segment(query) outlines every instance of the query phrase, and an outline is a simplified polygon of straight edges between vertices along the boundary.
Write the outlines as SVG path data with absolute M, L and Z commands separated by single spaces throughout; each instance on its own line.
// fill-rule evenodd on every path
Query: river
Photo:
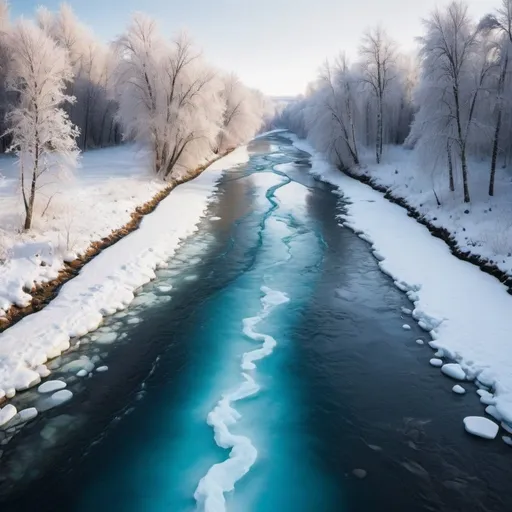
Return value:
M 157 512 L 192 510 L 250 512 L 505 511 L 512 510 L 512 500 L 507 493 L 511 451 L 503 442 L 487 442 L 465 434 L 462 422 L 463 416 L 481 414 L 482 407 L 470 384 L 464 397 L 451 393 L 453 382 L 427 363 L 433 351 L 415 340 L 429 340 L 404 311 L 413 305 L 379 269 L 367 243 L 337 223 L 336 214 L 344 207 L 343 198 L 308 174 L 308 155 L 294 148 L 286 138 L 273 133 L 250 143 L 250 162 L 226 173 L 197 232 L 183 242 L 174 258 L 143 291 L 128 310 L 107 320 L 104 332 L 116 332 L 116 342 L 99 346 L 97 334 L 89 335 L 75 351 L 54 362 L 54 377 L 66 379 L 75 396 L 71 401 L 38 417 L 6 444 L 0 464 L 0 510 Z M 71 377 L 65 370 L 74 359 L 99 353 L 110 369 L 85 381 Z

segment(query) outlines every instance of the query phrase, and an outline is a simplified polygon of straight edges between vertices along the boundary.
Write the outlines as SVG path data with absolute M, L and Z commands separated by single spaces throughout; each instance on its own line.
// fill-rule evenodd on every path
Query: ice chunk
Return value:
M 507 422 L 503 421 L 501 423 L 501 427 L 506 431 L 511 434 L 512 434 L 512 425 L 509 425 Z
M 212 221 L 216 221 L 221 220 L 221 217 L 215 216 L 214 217 L 210 217 L 210 219 L 208 220 Z
M 464 371 L 460 365 L 456 363 L 450 363 L 444 365 L 441 369 L 442 373 L 456 380 L 465 380 L 466 376 Z
M 9 421 L 17 414 L 17 410 L 15 406 L 11 404 L 8 404 L 1 409 L 0 410 L 0 426 L 4 425 L 5 424 Z
M 104 365 L 105 366 L 101 366 L 96 369 L 96 371 L 102 373 L 102 372 L 106 372 L 108 370 L 108 366 Z
M 40 376 L 41 378 L 45 378 L 49 376 L 51 372 L 50 371 L 47 367 L 47 366 L 43 364 L 38 366 L 37 365 L 36 371 Z
M 173 286 L 171 285 L 161 285 L 157 287 L 158 290 L 163 293 L 166 293 L 172 290 L 173 288 Z
M 412 315 L 412 310 L 408 308 L 402 306 L 401 309 L 402 313 L 406 315 Z
M 90 360 L 86 359 L 80 359 L 69 362 L 60 369 L 64 372 L 76 373 L 80 370 L 85 369 L 88 373 L 94 369 L 94 364 Z
M 417 339 L 416 342 L 418 345 L 424 345 L 424 341 L 420 339 Z
M 56 392 L 51 396 L 51 399 L 55 406 L 60 405 L 68 401 L 73 397 L 73 393 L 70 390 L 64 389 L 61 390 Z
M 36 408 L 32 407 L 20 411 L 18 414 L 19 417 L 21 422 L 27 422 L 35 418 L 38 414 L 38 412 Z
M 432 358 L 431 360 L 430 358 L 430 364 L 435 367 L 442 367 L 443 365 L 443 361 L 440 359 L 436 358 Z
M 64 388 L 68 385 L 64 382 L 59 380 L 52 380 L 45 382 L 38 387 L 38 392 L 41 393 L 50 393 Z
M 458 385 L 453 386 L 452 391 L 457 394 L 461 395 L 466 393 L 466 390 L 461 386 L 457 384 Z
M 503 418 L 501 414 L 499 412 L 495 405 L 490 405 L 486 407 L 485 412 L 491 416 L 498 421 L 500 421 L 501 422 Z
M 473 416 L 469 416 L 463 419 L 464 425 L 467 432 L 476 436 L 486 439 L 494 439 L 497 435 L 499 430 L 499 426 L 492 421 L 484 417 Z
M 87 370 L 83 369 L 82 369 L 78 371 L 76 375 L 81 378 L 86 377 L 88 374 Z
M 407 324 L 405 324 L 402 326 L 404 330 L 411 330 L 411 326 Z
M 494 397 L 491 393 L 486 390 L 482 389 L 480 389 L 476 391 L 480 397 L 480 402 L 486 405 L 491 405 L 495 404 L 496 401 Z
M 101 335 L 97 338 L 96 342 L 100 344 L 110 344 L 114 342 L 115 341 L 117 337 L 117 333 L 113 332 L 109 332 Z

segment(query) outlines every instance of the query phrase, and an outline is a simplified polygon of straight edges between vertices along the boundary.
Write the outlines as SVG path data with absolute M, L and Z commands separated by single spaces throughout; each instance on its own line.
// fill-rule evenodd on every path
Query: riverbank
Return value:
M 509 347 L 512 319 L 510 315 L 512 300 L 505 286 L 473 265 L 455 258 L 444 242 L 432 236 L 428 229 L 411 217 L 406 209 L 387 200 L 383 194 L 335 169 L 306 142 L 293 137 L 296 147 L 312 155 L 312 174 L 336 186 L 348 203 L 346 213 L 340 216 L 343 225 L 355 231 L 362 238 L 371 244 L 381 270 L 393 278 L 397 287 L 405 291 L 415 307 L 411 314 L 420 326 L 432 336 L 431 347 L 436 350 L 442 364 L 456 361 L 462 371 L 460 384 L 464 385 L 464 381 L 475 380 L 479 387 L 489 391 L 482 399 L 495 420 L 502 421 L 507 430 L 512 426 L 512 356 Z M 501 431 L 505 438 L 509 439 L 506 431 Z
M 231 166 L 248 161 L 247 148 L 242 147 L 212 164 L 195 179 L 176 188 L 165 196 L 155 210 L 142 219 L 140 227 L 98 255 L 82 268 L 79 274 L 60 288 L 58 295 L 42 310 L 25 318 L 0 335 L 0 398 L 13 396 L 16 392 L 33 386 L 50 373 L 44 363 L 70 348 L 70 339 L 81 336 L 97 328 L 104 316 L 123 309 L 133 300 L 135 291 L 153 278 L 155 269 L 171 257 L 181 240 L 193 232 L 223 171 Z

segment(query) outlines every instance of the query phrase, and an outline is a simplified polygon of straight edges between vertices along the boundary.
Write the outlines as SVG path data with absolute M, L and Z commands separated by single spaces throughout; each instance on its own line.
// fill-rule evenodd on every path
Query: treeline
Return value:
M 222 72 L 209 65 L 188 36 L 183 33 L 169 40 L 160 33 L 156 21 L 142 14 L 135 15 L 124 33 L 110 44 L 99 41 L 87 27 L 80 22 L 68 5 L 63 4 L 57 12 L 51 12 L 44 7 L 37 9 L 34 22 L 23 19 L 10 22 L 7 1 L 0 0 L 0 152 L 14 151 L 19 159 L 22 194 L 25 210 L 25 230 L 30 228 L 37 190 L 42 175 L 74 164 L 80 150 L 108 146 L 127 140 L 135 141 L 152 152 L 154 173 L 167 180 L 175 172 L 197 166 L 213 154 L 221 153 L 249 140 L 273 114 L 271 103 L 258 91 L 248 88 L 235 75 Z
M 498 166 L 506 167 L 512 155 L 512 64 L 512 0 L 503 0 L 496 10 L 480 20 L 471 19 L 465 2 L 456 2 L 435 11 L 424 22 L 424 34 L 418 37 L 419 52 L 415 59 L 402 55 L 391 37 L 380 27 L 369 31 L 363 36 L 357 61 L 350 64 L 342 54 L 335 62 L 324 64 L 316 81 L 311 84 L 305 97 L 289 105 L 277 120 L 277 124 L 287 127 L 310 140 L 317 150 L 323 151 L 340 170 L 361 164 L 361 153 L 371 147 L 376 162 L 381 163 L 384 144 L 403 144 L 408 148 L 414 148 L 431 169 L 433 163 L 446 171 L 446 187 L 453 191 L 460 180 L 465 203 L 470 202 L 471 196 L 469 175 L 471 158 L 486 159 L 489 165 L 488 194 L 494 195 L 495 174 Z

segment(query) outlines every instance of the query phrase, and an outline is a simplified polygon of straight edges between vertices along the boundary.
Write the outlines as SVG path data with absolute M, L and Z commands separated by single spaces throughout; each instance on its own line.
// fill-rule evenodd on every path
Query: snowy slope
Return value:
M 341 193 L 349 202 L 346 216 L 342 218 L 344 225 L 350 228 L 372 244 L 381 269 L 395 280 L 395 284 L 406 292 L 415 305 L 413 316 L 422 328 L 431 333 L 433 340 L 431 347 L 443 349 L 445 358 L 459 362 L 468 380 L 477 379 L 478 384 L 492 390 L 494 396 L 485 395 L 487 404 L 494 404 L 497 410 L 497 416 L 512 425 L 512 329 L 512 297 L 498 280 L 482 272 L 475 266 L 454 257 L 445 243 L 431 235 L 427 228 L 408 216 L 405 209 L 386 200 L 383 195 L 370 187 L 348 177 L 327 163 L 307 142 L 293 138 L 295 145 L 300 149 L 312 154 L 312 174 L 339 187 Z
M 78 276 L 64 285 L 56 298 L 44 309 L 23 319 L 0 335 L 0 397 L 31 386 L 39 381 L 39 375 L 48 373 L 43 363 L 69 348 L 70 337 L 82 335 L 97 328 L 103 316 L 125 308 L 133 299 L 135 290 L 155 277 L 154 271 L 159 264 L 171 257 L 181 240 L 193 232 L 223 171 L 231 166 L 248 160 L 248 152 L 244 146 L 214 163 L 197 178 L 176 188 L 159 205 L 154 212 L 146 216 L 138 229 L 101 253 L 84 267 Z M 112 191 L 122 183 L 132 185 L 139 177 L 121 175 L 111 186 Z M 151 185 L 145 188 L 141 179 L 140 187 L 144 189 L 139 198 L 151 190 Z M 114 214 L 121 220 L 123 216 L 120 211 L 111 206 Z M 119 201 L 128 206 L 126 195 Z M 155 191 L 162 185 L 155 185 Z
M 30 289 L 36 283 L 44 283 L 57 277 L 65 259 L 70 260 L 86 250 L 93 241 L 97 241 L 129 222 L 131 213 L 137 207 L 148 201 L 166 185 L 160 181 L 154 180 L 148 175 L 145 155 L 138 153 L 131 145 L 85 152 L 81 160 L 80 167 L 74 175 L 60 180 L 48 180 L 39 191 L 34 218 L 34 229 L 27 233 L 19 232 L 22 225 L 23 211 L 18 175 L 14 159 L 6 156 L 0 157 L 0 217 L 0 316 L 13 304 L 25 307 L 32 297 L 22 289 Z M 51 199 L 45 214 L 40 216 Z
M 472 202 L 468 204 L 463 203 L 461 178 L 456 173 L 456 192 L 449 192 L 447 172 L 434 168 L 435 159 L 429 169 L 420 164 L 416 152 L 396 146 L 386 147 L 383 164 L 368 163 L 353 172 L 371 177 L 374 182 L 385 187 L 392 192 L 393 196 L 402 198 L 425 217 L 432 225 L 448 230 L 461 250 L 469 252 L 488 260 L 504 272 L 512 276 L 512 176 L 509 169 L 497 169 L 494 198 L 488 197 L 489 165 L 487 160 L 483 162 L 474 160 L 469 162 L 469 183 Z M 437 205 L 436 193 L 442 206 Z

